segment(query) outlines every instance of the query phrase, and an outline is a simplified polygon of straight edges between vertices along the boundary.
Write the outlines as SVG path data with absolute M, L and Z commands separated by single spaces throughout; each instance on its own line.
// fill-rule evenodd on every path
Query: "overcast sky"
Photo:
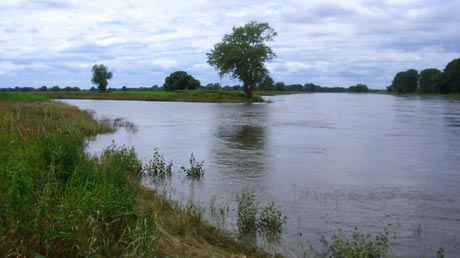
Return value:
M 397 72 L 413 68 L 418 70 L 434 67 L 442 70 L 449 61 L 460 57 L 460 0 L 438 0 L 426 1 L 408 0 L 334 1 L 292 0 L 255 1 L 245 0 L 211 0 L 183 1 L 169 0 L 121 1 L 85 0 L 81 1 L 35 0 L 0 0 L 0 87 L 28 86 L 37 87 L 43 85 L 76 86 L 87 89 L 92 86 L 90 81 L 92 64 L 104 63 L 114 75 L 108 86 L 118 88 L 124 85 L 131 87 L 162 85 L 166 76 L 177 70 L 185 70 L 203 83 L 220 82 L 217 72 L 206 63 L 206 54 L 235 26 L 240 26 L 250 21 L 268 22 L 279 34 L 270 44 L 278 57 L 266 65 L 274 80 L 288 83 L 313 83 L 325 86 L 348 86 L 363 82 L 373 88 L 384 88 L 389 85 Z M 239 84 L 223 77 L 222 84 Z

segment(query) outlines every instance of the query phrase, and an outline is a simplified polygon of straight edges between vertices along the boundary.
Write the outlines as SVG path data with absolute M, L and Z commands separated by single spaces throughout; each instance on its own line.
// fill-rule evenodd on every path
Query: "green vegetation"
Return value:
M 270 204 L 263 209 L 260 215 L 258 222 L 260 230 L 261 231 L 269 235 L 275 235 L 279 236 L 279 234 L 281 234 L 282 225 L 286 222 L 286 217 L 282 215 L 282 214 L 281 210 L 277 207 L 276 207 L 274 202 L 271 202 Z
M 245 94 L 240 91 L 224 91 L 220 90 L 216 91 L 200 90 L 178 90 L 174 91 L 120 91 L 103 93 L 83 91 L 77 92 L 65 92 L 61 91 L 55 92 L 51 91 L 45 92 L 34 92 L 28 93 L 52 99 L 102 99 L 125 100 L 161 101 L 173 101 L 196 102 L 209 102 L 232 103 L 241 103 L 245 102 Z M 257 95 L 253 95 L 253 102 L 263 102 L 263 99 Z
M 190 168 L 187 168 L 183 166 L 181 167 L 182 171 L 186 174 L 187 177 L 194 179 L 199 179 L 203 177 L 204 173 L 204 161 L 198 162 L 196 161 L 194 156 L 192 152 L 189 162 L 190 164 Z
M 172 162 L 166 163 L 164 157 L 160 154 L 158 149 L 156 147 L 154 151 L 153 157 L 144 167 L 144 175 L 153 176 L 164 177 L 173 175 L 172 174 Z
M 419 77 L 418 71 L 414 70 L 415 69 L 411 69 L 404 72 L 399 72 L 395 77 L 390 88 L 389 87 L 389 91 L 394 91 L 398 93 L 407 93 L 414 92 L 417 90 Z
M 391 85 L 387 87 L 387 92 L 406 93 L 427 93 L 431 94 L 436 93 L 446 94 L 453 93 L 460 93 L 460 58 L 457 58 L 448 63 L 443 72 L 435 68 L 423 69 L 420 74 L 416 70 L 412 69 L 402 72 L 397 73 Z
M 268 23 L 260 23 L 253 21 L 241 27 L 233 28 L 233 33 L 224 35 L 221 42 L 215 45 L 213 50 L 207 54 L 208 58 L 208 63 L 213 66 L 218 70 L 221 77 L 227 73 L 234 79 L 240 79 L 243 83 L 243 88 L 246 94 L 246 98 L 248 102 L 252 102 L 252 91 L 268 77 L 269 73 L 264 63 L 271 60 L 276 56 L 272 49 L 264 43 L 272 40 L 278 34 L 270 27 Z
M 378 236 L 373 240 L 370 234 L 365 235 L 361 233 L 356 229 L 353 233 L 351 238 L 340 230 L 335 233 L 332 237 L 332 243 L 328 245 L 329 253 L 329 257 L 338 258 L 381 258 L 390 257 L 389 247 L 389 243 L 387 234 L 382 234 Z
M 44 102 L 39 106 L 35 103 L 11 101 L 19 95 L 2 95 L 0 106 L 0 197 L 0 257 L 7 257 L 233 257 L 266 257 L 264 253 L 243 247 L 201 221 L 201 214 L 191 206 L 171 205 L 170 201 L 152 191 L 140 186 L 139 180 L 143 173 L 141 164 L 132 149 L 109 146 L 99 158 L 89 158 L 84 151 L 84 137 L 114 130 L 106 124 L 95 122 L 90 114 L 60 103 Z
M 369 92 L 369 89 L 367 85 L 365 84 L 358 84 L 355 86 L 350 86 L 348 89 L 349 92 L 354 92 L 365 93 Z
M 165 78 L 165 82 L 163 86 L 165 90 L 169 91 L 180 90 L 194 90 L 199 88 L 200 86 L 200 81 L 195 79 L 195 78 L 184 71 L 177 71 L 172 73 L 167 77 Z
M 108 71 L 108 69 L 105 65 L 101 64 L 95 64 L 92 68 L 93 75 L 92 76 L 91 82 L 96 85 L 98 86 L 98 90 L 101 92 L 105 92 L 107 88 L 108 82 L 107 80 L 111 79 L 113 74 L 112 73 Z
M 28 93 L 24 92 L 0 92 L 0 101 L 9 101 L 28 102 L 34 102 L 39 103 L 44 102 L 48 100 L 48 98 L 41 96 Z
M 238 202 L 238 214 L 237 223 L 240 235 L 244 236 L 248 235 L 253 237 L 258 231 L 268 236 L 269 238 L 274 239 L 279 238 L 282 226 L 286 221 L 286 217 L 282 215 L 280 209 L 272 202 L 259 213 L 260 207 L 256 201 L 254 191 L 243 191 L 241 196 L 237 196 Z
M 243 191 L 242 195 L 238 197 L 238 216 L 237 223 L 240 234 L 244 235 L 249 234 L 255 234 L 258 228 L 257 221 L 257 216 L 259 208 L 255 200 L 255 196 L 254 192 Z

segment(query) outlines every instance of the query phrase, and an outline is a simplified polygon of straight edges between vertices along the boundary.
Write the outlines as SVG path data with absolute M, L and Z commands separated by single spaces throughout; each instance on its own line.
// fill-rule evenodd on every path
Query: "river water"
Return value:
M 236 233 L 236 203 L 243 190 L 254 192 L 260 205 L 264 206 L 273 200 L 287 218 L 279 245 L 269 245 L 289 257 L 300 256 L 311 249 L 322 250 L 321 236 L 328 241 L 337 228 L 350 233 L 356 227 L 363 233 L 379 234 L 388 231 L 393 253 L 401 257 L 433 257 L 441 246 L 446 252 L 446 257 L 458 257 L 460 247 L 460 99 L 437 97 L 407 97 L 373 94 L 343 94 L 321 93 L 265 97 L 270 102 L 252 105 L 236 104 L 86 100 L 64 100 L 82 109 L 94 111 L 98 118 L 122 118 L 137 125 L 137 131 L 121 129 L 112 134 L 99 135 L 88 142 L 88 151 L 94 155 L 110 144 L 133 146 L 142 162 L 148 162 L 156 147 L 167 160 L 173 161 L 173 178 L 150 186 L 165 189 L 173 200 L 185 202 L 191 199 L 206 210 L 206 216 L 210 223 Z M 189 180 L 181 173 L 180 166 L 187 166 L 192 152 L 197 161 L 204 161 L 205 175 L 200 181 Z

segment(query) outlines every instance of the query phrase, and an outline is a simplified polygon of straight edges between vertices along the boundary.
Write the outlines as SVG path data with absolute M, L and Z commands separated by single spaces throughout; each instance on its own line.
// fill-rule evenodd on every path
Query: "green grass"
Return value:
M 172 206 L 170 202 L 154 192 L 143 187 L 138 183 L 142 172 L 142 165 L 133 150 L 121 147 L 109 146 L 99 158 L 88 157 L 84 150 L 84 138 L 99 133 L 109 132 L 114 130 L 106 124 L 97 122 L 87 113 L 65 104 L 48 101 L 39 105 L 27 102 L 33 99 L 20 94 L 2 95 L 0 102 L 0 215 L 0 257 L 244 257 L 263 257 L 267 255 L 259 251 L 245 248 L 201 221 L 201 215 L 190 208 L 178 205 Z M 18 98 L 21 102 L 10 100 Z
M 0 92 L 0 100 L 7 101 L 29 102 L 44 102 L 48 100 L 48 98 L 30 93 L 28 92 Z
M 119 91 L 103 93 L 83 91 L 77 92 L 66 92 L 62 91 L 56 92 L 35 92 L 31 94 L 53 99 L 102 99 L 125 100 L 161 101 L 201 102 L 235 103 L 242 103 L 246 101 L 244 92 L 240 91 L 231 91 L 217 90 L 213 91 L 209 90 L 184 90 L 180 91 Z M 258 95 L 254 95 L 253 102 L 263 102 L 263 99 Z

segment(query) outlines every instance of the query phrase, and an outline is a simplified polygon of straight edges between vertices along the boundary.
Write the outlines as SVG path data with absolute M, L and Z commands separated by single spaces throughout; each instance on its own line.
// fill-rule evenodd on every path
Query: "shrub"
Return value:
M 153 156 L 151 160 L 144 167 L 144 173 L 145 175 L 154 176 L 161 176 L 159 177 L 171 176 L 172 172 L 172 162 L 166 163 L 164 157 L 160 154 L 158 149 L 156 148 L 155 147 Z
M 242 195 L 237 197 L 238 199 L 238 213 L 237 224 L 241 235 L 242 234 L 252 234 L 256 233 L 258 226 L 257 214 L 259 209 L 257 204 L 255 200 L 255 195 L 253 191 L 247 192 L 248 191 L 243 191 Z
M 190 168 L 185 168 L 183 165 L 181 168 L 185 173 L 187 177 L 189 177 L 193 179 L 200 179 L 204 174 L 204 161 L 198 162 L 197 163 L 195 159 L 193 153 L 192 153 L 189 161 L 190 165 Z
M 365 235 L 361 233 L 355 228 L 355 229 L 350 240 L 348 235 L 339 230 L 332 236 L 332 243 L 328 247 L 331 257 L 338 258 L 378 258 L 389 257 L 389 246 L 388 235 L 387 233 L 376 236 L 373 241 L 371 234 L 367 234 Z
M 282 225 L 286 222 L 286 217 L 282 215 L 282 214 L 279 208 L 275 206 L 274 202 L 271 202 L 268 206 L 263 209 L 258 220 L 259 228 L 262 232 L 275 236 L 280 234 L 281 232 Z

